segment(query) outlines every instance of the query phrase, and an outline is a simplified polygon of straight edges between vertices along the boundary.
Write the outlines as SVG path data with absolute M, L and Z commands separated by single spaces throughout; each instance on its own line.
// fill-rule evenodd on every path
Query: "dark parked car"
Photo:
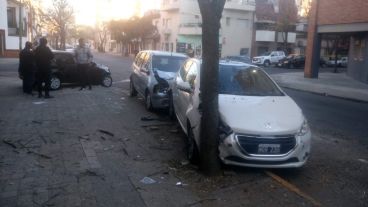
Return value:
M 79 83 L 81 77 L 80 72 L 77 68 L 77 65 L 74 59 L 74 54 L 69 52 L 61 51 L 57 51 L 53 50 L 54 56 L 55 56 L 51 63 L 51 89 L 56 90 L 60 88 L 62 83 Z M 92 62 L 90 65 L 90 76 L 92 84 L 96 85 L 101 84 L 102 86 L 109 87 L 112 85 L 111 73 L 108 67 L 103 65 Z
M 280 60 L 278 64 L 277 65 L 278 67 L 289 68 L 303 68 L 305 64 L 305 56 L 303 55 L 291 54 L 286 57 Z M 320 65 L 321 67 L 325 67 L 326 65 L 326 61 L 322 58 L 320 58 Z
M 228 56 L 223 59 L 226 60 L 240 62 L 250 64 L 252 64 L 252 62 L 250 58 L 250 57 L 243 55 L 245 56 Z

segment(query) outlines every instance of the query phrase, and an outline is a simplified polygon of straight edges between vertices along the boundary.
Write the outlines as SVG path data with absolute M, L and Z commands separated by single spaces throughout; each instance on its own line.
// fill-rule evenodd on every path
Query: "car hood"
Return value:
M 255 58 L 260 59 L 265 57 L 267 56 L 255 56 L 257 57 L 252 57 Z
M 166 80 L 173 80 L 175 78 L 176 74 L 177 73 L 171 72 L 167 72 L 159 70 L 154 70 L 156 71 L 158 76 L 163 79 Z
M 110 70 L 108 66 L 102 64 L 96 63 L 95 63 L 97 68 L 98 68 L 105 71 L 105 72 L 110 73 Z
M 287 96 L 269 96 L 265 97 L 253 96 L 245 96 L 225 95 L 219 94 L 219 110 L 222 121 L 232 128 L 235 133 L 240 133 L 258 135 L 278 135 L 293 134 L 298 132 L 304 121 L 304 117 L 301 110 L 291 98 Z

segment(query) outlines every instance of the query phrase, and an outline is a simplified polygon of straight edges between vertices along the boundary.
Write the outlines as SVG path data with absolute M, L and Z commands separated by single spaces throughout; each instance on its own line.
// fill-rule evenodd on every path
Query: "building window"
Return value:
M 226 25 L 229 26 L 230 26 L 230 17 L 226 17 Z
M 8 27 L 11 28 L 15 28 L 17 27 L 16 20 L 16 8 L 14 7 L 9 7 L 8 6 L 7 11 Z

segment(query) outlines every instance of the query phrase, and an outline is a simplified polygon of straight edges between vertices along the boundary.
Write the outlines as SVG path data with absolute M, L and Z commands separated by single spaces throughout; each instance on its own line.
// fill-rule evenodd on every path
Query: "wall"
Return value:
M 368 0 L 349 0 L 351 1 L 343 0 L 318 0 L 319 5 L 318 16 L 318 24 L 321 25 L 334 24 L 355 23 L 364 22 L 368 22 Z

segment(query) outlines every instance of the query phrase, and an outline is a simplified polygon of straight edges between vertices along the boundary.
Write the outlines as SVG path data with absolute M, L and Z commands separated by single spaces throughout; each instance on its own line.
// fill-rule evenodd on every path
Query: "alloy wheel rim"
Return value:
M 56 89 L 60 87 L 60 80 L 57 78 L 53 77 L 51 80 L 51 87 L 52 89 Z
M 107 86 L 111 86 L 112 82 L 112 79 L 110 77 L 106 76 L 103 81 L 104 85 Z

